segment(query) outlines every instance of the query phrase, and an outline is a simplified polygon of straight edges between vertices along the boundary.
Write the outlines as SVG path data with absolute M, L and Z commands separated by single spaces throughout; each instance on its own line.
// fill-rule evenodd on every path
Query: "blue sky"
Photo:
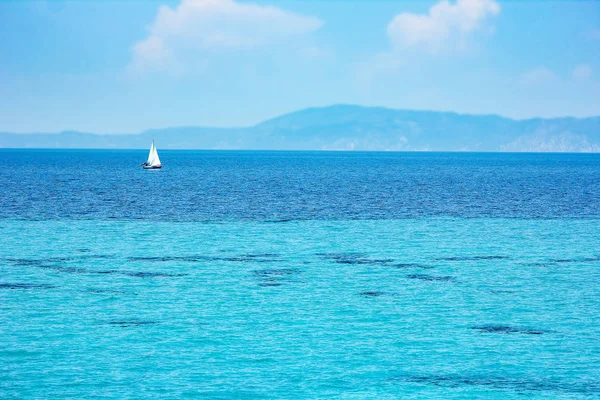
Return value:
M 296 109 L 342 103 L 503 115 L 515 118 L 600 115 L 600 1 L 513 1 L 481 0 L 436 1 L 280 1 L 187 0 L 179 1 L 110 1 L 42 2 L 0 1 L 0 131 L 27 132 L 51 132 L 71 129 L 99 133 L 126 133 L 171 126 L 246 126 Z

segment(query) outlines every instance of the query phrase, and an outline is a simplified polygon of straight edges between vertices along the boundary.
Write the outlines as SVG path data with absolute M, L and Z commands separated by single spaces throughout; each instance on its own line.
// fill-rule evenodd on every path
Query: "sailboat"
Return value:
M 144 169 L 160 169 L 162 166 L 155 146 L 154 139 L 152 142 L 147 161 L 144 163 L 140 165 L 142 165 Z

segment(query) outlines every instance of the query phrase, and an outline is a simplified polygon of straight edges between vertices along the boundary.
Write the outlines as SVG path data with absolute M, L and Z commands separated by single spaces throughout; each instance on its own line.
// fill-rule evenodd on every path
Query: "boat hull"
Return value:
M 162 167 L 162 165 L 154 166 L 143 165 L 143 169 L 161 169 Z

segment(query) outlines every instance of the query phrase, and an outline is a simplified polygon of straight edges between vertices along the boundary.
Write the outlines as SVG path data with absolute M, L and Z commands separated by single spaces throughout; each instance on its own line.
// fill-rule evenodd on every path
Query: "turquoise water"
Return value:
M 0 293 L 0 397 L 45 398 L 114 397 L 123 398 L 168 397 L 251 398 L 523 398 L 596 398 L 600 396 L 600 324 L 597 319 L 600 308 L 600 240 L 597 220 L 429 219 L 420 220 L 249 222 L 210 223 L 110 221 L 3 221 L 0 230 L 4 239 L 0 268 L 3 285 L 14 284 Z
M 229 152 L 161 152 L 164 169 L 144 172 L 145 151 L 90 151 L 0 150 L 0 398 L 242 398 L 255 399 L 397 398 L 600 399 L 600 157 L 596 155 L 405 153 Z

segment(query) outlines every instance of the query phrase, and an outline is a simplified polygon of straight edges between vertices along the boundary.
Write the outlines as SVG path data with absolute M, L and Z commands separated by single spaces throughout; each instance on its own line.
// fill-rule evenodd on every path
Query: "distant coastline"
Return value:
M 399 110 L 385 108 L 348 105 L 336 105 L 327 107 L 310 108 L 280 116 L 251 127 L 241 128 L 183 127 L 147 130 L 138 134 L 98 134 L 69 131 L 57 133 L 0 133 L 0 148 L 145 149 L 154 138 L 159 149 L 222 150 L 349 150 L 372 151 L 453 151 L 496 152 L 600 152 L 600 117 L 576 118 L 569 117 L 545 119 L 541 118 L 518 120 L 492 115 L 471 115 L 446 112 Z

